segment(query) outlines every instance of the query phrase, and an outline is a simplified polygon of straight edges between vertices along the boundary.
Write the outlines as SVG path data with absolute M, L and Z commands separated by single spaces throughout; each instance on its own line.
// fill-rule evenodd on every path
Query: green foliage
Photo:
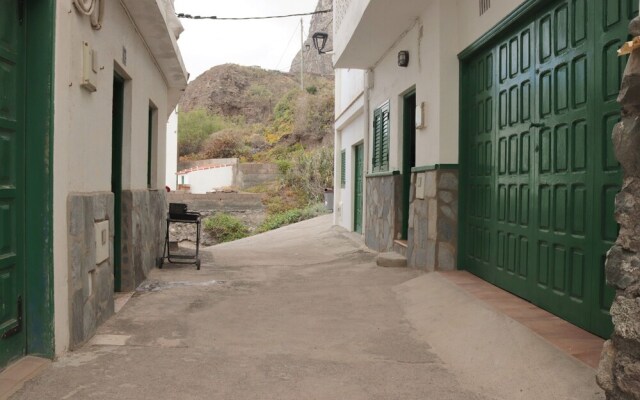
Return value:
M 271 215 L 258 227 L 258 232 L 260 233 L 279 228 L 283 226 L 299 222 L 325 214 L 328 212 L 322 203 L 317 203 L 302 209 L 293 209 Z
M 179 128 L 178 133 L 179 155 L 184 156 L 191 154 L 199 153 L 205 140 L 212 134 L 225 128 L 229 127 L 230 123 L 226 121 L 222 116 L 209 114 L 205 109 L 197 109 L 192 111 L 179 113 Z
M 317 94 L 318 90 L 318 88 L 316 86 L 312 85 L 307 87 L 306 90 L 307 93 L 313 95 Z
M 232 158 L 245 156 L 251 151 L 247 143 L 250 139 L 250 135 L 244 131 L 232 128 L 219 131 L 211 135 L 203 142 L 201 155 L 203 159 Z
M 220 243 L 232 241 L 248 237 L 250 234 L 249 228 L 238 218 L 226 213 L 217 213 L 211 217 L 205 219 L 203 224 L 205 230 L 213 236 Z
M 290 168 L 284 174 L 282 178 L 282 185 L 287 187 L 294 188 L 304 195 L 308 204 L 321 201 L 325 188 L 333 186 L 334 157 L 332 148 L 323 147 L 312 151 L 300 153 L 292 159 Z

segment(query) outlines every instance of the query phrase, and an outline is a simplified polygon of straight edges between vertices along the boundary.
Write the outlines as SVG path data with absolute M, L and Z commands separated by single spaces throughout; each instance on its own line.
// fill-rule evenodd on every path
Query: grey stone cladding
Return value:
M 67 202 L 70 315 L 70 346 L 73 350 L 93 336 L 97 328 L 114 313 L 114 195 L 110 192 L 98 193 L 73 193 L 69 195 Z M 166 222 L 166 203 L 164 191 L 138 190 L 140 191 L 122 191 L 122 233 L 121 291 L 132 291 L 145 279 L 148 273 L 156 264 L 156 259 L 162 255 Z M 109 257 L 96 265 L 96 224 L 104 221 L 109 221 Z
M 70 321 L 70 345 L 72 350 L 93 336 L 97 327 L 109 318 L 114 312 L 114 297 L 113 256 L 114 224 L 113 223 L 114 197 L 112 193 L 69 194 L 67 202 L 69 271 Z M 100 264 L 96 266 L 96 246 L 95 223 L 109 220 L 109 258 Z
M 393 250 L 394 241 L 398 236 L 400 232 L 402 214 L 401 210 L 402 188 L 402 177 L 399 175 L 391 175 L 387 176 L 377 176 L 367 177 L 366 188 L 366 201 L 364 213 L 365 221 L 365 242 L 368 247 L 379 252 L 388 252 Z
M 458 170 L 439 170 L 413 173 L 411 179 L 409 222 L 407 242 L 407 260 L 410 267 L 433 271 L 437 270 L 444 271 L 455 270 L 457 261 L 458 213 Z M 416 181 L 420 175 L 424 182 L 424 199 L 416 198 Z
M 616 156 L 623 168 L 623 183 L 621 192 L 616 196 L 615 217 L 620 226 L 619 235 L 615 244 L 608 253 L 605 268 L 607 283 L 615 287 L 616 296 L 611 309 L 614 331 L 612 337 L 605 343 L 597 374 L 597 382 L 604 389 L 608 400 L 640 399 L 640 160 L 640 53 L 636 50 L 631 55 L 624 73 L 618 101 L 622 106 L 622 120 L 614 128 L 612 137 Z M 631 36 L 640 36 L 640 18 L 636 17 L 630 24 Z
M 125 292 L 134 290 L 141 282 L 145 280 L 150 270 L 156 266 L 157 259 L 161 256 L 163 251 L 166 223 L 166 214 L 168 207 L 166 201 L 166 192 L 151 190 L 137 190 L 131 191 L 127 190 L 122 192 L 122 247 L 121 270 L 121 290 Z

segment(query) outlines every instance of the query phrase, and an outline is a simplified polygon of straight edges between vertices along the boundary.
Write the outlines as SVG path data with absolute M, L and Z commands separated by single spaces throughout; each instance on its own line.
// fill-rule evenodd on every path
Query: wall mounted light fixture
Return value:
M 404 51 L 400 51 L 398 54 L 398 66 L 403 67 L 407 67 L 409 64 L 409 52 L 405 50 Z
M 318 52 L 320 54 L 325 54 L 333 50 L 330 50 L 324 51 L 329 35 L 325 32 L 317 32 L 312 35 L 312 36 L 314 47 Z

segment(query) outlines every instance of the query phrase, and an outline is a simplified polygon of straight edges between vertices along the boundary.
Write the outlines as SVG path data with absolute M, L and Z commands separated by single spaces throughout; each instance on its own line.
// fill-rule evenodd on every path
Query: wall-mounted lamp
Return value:
M 330 50 L 324 51 L 329 35 L 325 32 L 317 32 L 312 35 L 312 36 L 314 47 L 318 52 L 320 54 L 325 54 L 332 51 L 333 50 Z
M 409 52 L 407 51 L 400 51 L 398 54 L 398 66 L 403 67 L 407 67 L 409 64 Z

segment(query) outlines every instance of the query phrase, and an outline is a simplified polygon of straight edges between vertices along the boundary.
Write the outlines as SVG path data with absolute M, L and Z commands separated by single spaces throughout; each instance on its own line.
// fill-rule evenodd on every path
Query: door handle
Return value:
M 529 128 L 543 128 L 547 126 L 543 123 L 536 123 L 532 122 Z

